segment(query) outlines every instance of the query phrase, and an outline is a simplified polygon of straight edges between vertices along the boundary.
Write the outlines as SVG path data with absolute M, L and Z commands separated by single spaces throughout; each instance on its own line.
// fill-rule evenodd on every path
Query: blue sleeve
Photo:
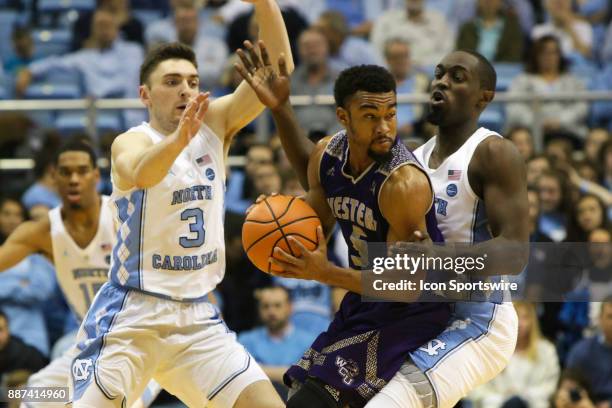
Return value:
M 2 283 L 0 286 L 0 300 L 9 300 L 14 303 L 24 305 L 30 305 L 45 301 L 53 294 L 54 286 L 54 272 L 51 264 L 39 255 L 34 255 L 26 259 L 29 263 L 28 272 L 20 276 L 16 275 L 9 275 L 6 279 L 2 279 Z
M 574 346 L 570 351 L 567 356 L 565 364 L 567 368 L 578 368 L 582 367 L 586 359 L 588 346 L 587 341 L 581 341 L 574 345 Z

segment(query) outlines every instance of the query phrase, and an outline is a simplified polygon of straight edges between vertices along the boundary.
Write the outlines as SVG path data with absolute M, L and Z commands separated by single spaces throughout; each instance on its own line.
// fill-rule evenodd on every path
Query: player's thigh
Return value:
M 162 363 L 154 377 L 164 389 L 178 397 L 188 406 L 205 406 L 208 402 L 218 408 L 231 408 L 243 390 L 253 383 L 263 380 L 270 381 L 263 371 L 245 349 L 237 342 L 235 334 L 229 331 L 225 325 L 217 316 L 209 321 L 195 325 L 192 333 L 168 336 L 166 346 L 175 352 L 171 354 L 171 359 Z M 270 384 L 270 392 L 276 394 Z
M 73 360 L 70 371 L 72 395 L 75 406 L 114 403 L 125 399 L 129 407 L 143 391 L 153 373 L 162 352 L 158 333 L 155 329 L 157 316 L 154 312 L 154 299 L 137 292 L 129 291 L 107 284 L 101 288 L 82 325 L 77 339 L 80 352 Z
M 445 331 L 427 345 L 410 354 L 416 364 L 424 370 L 434 390 L 438 408 L 451 408 L 462 398 L 475 388 L 489 381 L 499 374 L 506 366 L 514 351 L 517 333 L 517 322 L 516 313 L 511 303 L 496 305 L 489 321 L 477 324 L 473 321 L 464 326 L 458 326 L 452 330 Z M 483 328 L 475 331 L 474 326 L 480 326 Z
M 436 400 L 432 385 L 422 371 L 409 359 L 402 365 L 400 369 L 383 389 L 370 400 L 365 408 L 401 408 L 405 407 L 414 408 L 436 408 Z
M 242 390 L 232 408 L 281 408 L 285 406 L 280 397 L 269 380 L 259 380 L 259 381 L 252 383 Z M 217 408 L 213 401 L 210 406 L 212 408 Z

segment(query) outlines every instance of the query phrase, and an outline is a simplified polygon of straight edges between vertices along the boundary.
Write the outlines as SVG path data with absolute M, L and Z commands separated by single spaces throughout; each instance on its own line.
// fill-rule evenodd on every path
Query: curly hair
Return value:
M 344 108 L 349 98 L 359 91 L 377 93 L 396 92 L 396 83 L 393 77 L 388 70 L 382 67 L 374 65 L 360 65 L 345 69 L 340 74 L 335 83 L 334 90 L 334 95 L 336 106 Z

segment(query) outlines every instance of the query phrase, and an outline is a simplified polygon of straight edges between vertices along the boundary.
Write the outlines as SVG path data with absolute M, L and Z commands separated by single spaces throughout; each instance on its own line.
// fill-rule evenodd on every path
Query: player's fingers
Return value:
M 282 52 L 279 57 L 278 62 L 279 72 L 282 77 L 289 77 L 285 56 Z
M 430 238 L 429 234 L 425 231 L 416 230 L 413 234 L 416 241 L 425 241 L 430 240 Z
M 265 200 L 267 197 L 267 195 L 263 194 L 262 194 L 258 196 L 255 202 L 256 204 L 260 203 L 260 202 Z
M 255 69 L 255 68 L 249 59 L 246 54 L 242 49 L 238 49 L 236 52 L 240 59 L 245 69 L 250 73 L 252 73 Z
M 264 42 L 260 40 L 258 44 L 263 62 L 264 66 L 272 66 L 272 65 L 267 49 Z
M 318 226 L 316 230 L 317 238 L 319 247 L 327 248 L 326 247 L 326 239 L 325 235 L 321 226 Z
M 236 63 L 235 62 L 234 67 L 245 81 L 250 85 L 252 85 L 252 78 L 251 74 L 240 64 Z
M 247 40 L 244 44 L 248 52 L 252 62 L 255 69 L 264 67 L 263 66 L 263 64 L 260 58 L 256 47 L 251 43 Z
M 200 105 L 196 114 L 196 118 L 198 121 L 202 121 L 209 106 L 210 101 L 208 97 L 208 93 L 202 97 L 202 101 Z
M 303 261 L 300 259 L 294 256 L 289 254 L 280 248 L 276 247 L 273 252 L 275 258 L 287 263 L 293 265 L 297 267 L 301 267 L 303 265 Z
M 305 247 L 300 241 L 293 237 L 288 237 L 289 245 L 293 248 L 297 248 L 302 255 L 300 258 L 304 256 L 305 255 L 309 254 L 310 250 Z
M 287 262 L 281 260 L 274 257 L 270 257 L 268 262 L 272 265 L 276 266 L 282 270 L 283 275 L 290 274 L 294 275 L 297 273 L 296 270 L 295 266 Z M 270 272 L 274 273 L 273 271 Z

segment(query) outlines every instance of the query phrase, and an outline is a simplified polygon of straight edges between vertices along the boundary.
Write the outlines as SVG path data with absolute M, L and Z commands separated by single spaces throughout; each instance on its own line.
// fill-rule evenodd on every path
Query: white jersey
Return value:
M 429 176 L 434 190 L 436 215 L 437 224 L 446 242 L 453 242 L 471 244 L 485 241 L 492 238 L 485 209 L 484 203 L 473 191 L 468 178 L 468 168 L 477 146 L 488 137 L 503 137 L 497 133 L 488 129 L 481 127 L 456 151 L 448 157 L 435 169 L 429 168 L 429 161 L 437 140 L 437 136 L 432 137 L 429 141 L 415 150 L 414 154 L 421 163 Z M 496 302 L 501 301 L 501 292 L 494 295 L 487 295 L 489 300 Z M 472 293 L 472 299 L 480 298 L 479 294 Z M 471 302 L 472 306 L 479 303 Z M 498 280 L 499 276 L 491 279 Z
M 80 248 L 67 231 L 63 222 L 61 212 L 61 206 L 52 209 L 49 214 L 54 261 L 58 282 L 67 301 L 80 322 L 84 318 L 98 289 L 108 280 L 108 274 L 110 263 L 110 257 L 115 237 L 112 216 L 109 205 L 109 197 L 103 196 L 97 231 L 95 236 L 86 248 Z
M 224 230 L 223 225 L 225 177 L 223 142 L 204 124 L 199 132 L 177 158 L 164 179 L 154 187 L 143 189 L 119 190 L 113 180 L 112 204 L 118 229 L 117 240 L 112 254 L 110 280 L 117 285 L 176 300 L 189 301 L 201 301 L 222 280 L 225 268 Z M 146 122 L 128 131 L 144 133 L 156 144 L 165 138 Z

